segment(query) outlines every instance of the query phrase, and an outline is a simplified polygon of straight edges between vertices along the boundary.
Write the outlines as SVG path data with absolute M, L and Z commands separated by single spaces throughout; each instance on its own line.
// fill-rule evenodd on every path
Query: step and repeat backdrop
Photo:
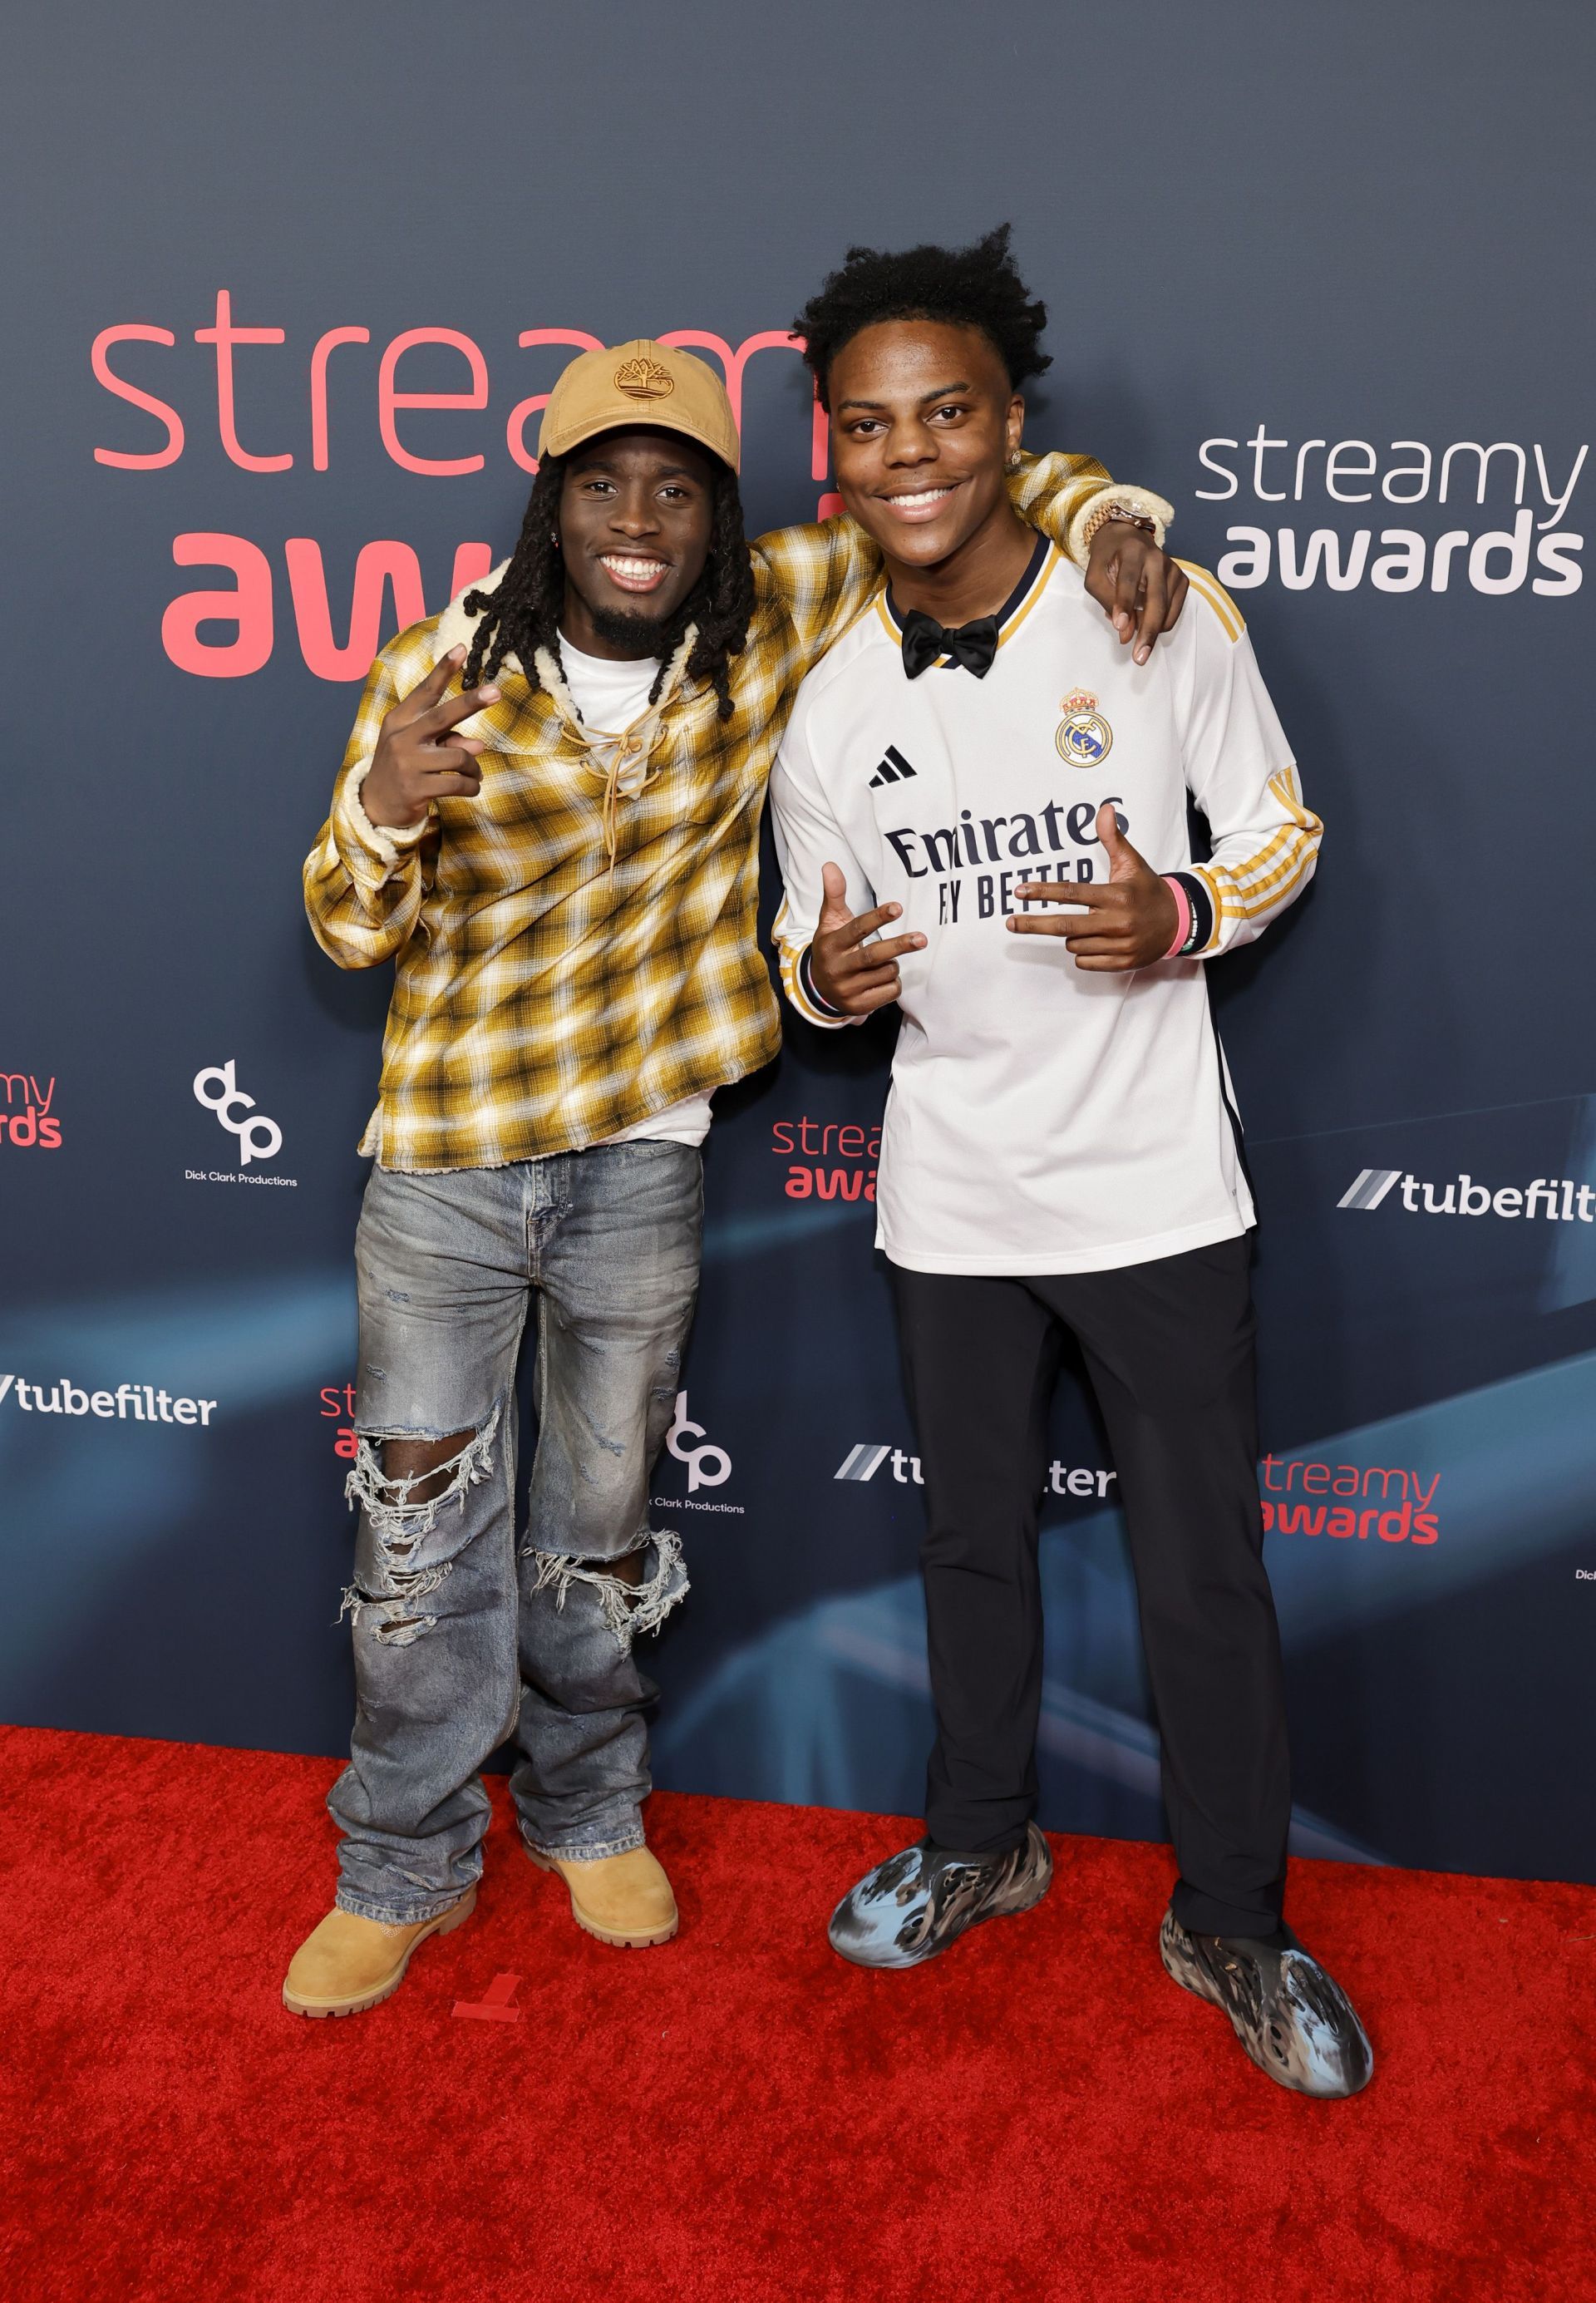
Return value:
M 0 1052 L 0 1716 L 16 1721 L 334 1754 L 345 1739 L 355 1323 L 351 1249 L 388 975 L 340 976 L 311 942 L 298 883 L 374 649 L 503 554 L 517 532 L 543 396 L 574 350 L 652 332 L 721 366 L 744 428 L 751 529 L 816 515 L 832 485 L 790 316 L 849 243 L 970 238 L 1005 216 L 1050 315 L 1054 368 L 1029 404 L 1028 443 L 1086 451 L 1174 501 L 1177 549 L 1218 572 L 1246 615 L 1327 835 L 1318 884 L 1266 942 L 1212 973 L 1261 1202 L 1264 1523 L 1291 1670 L 1300 1850 L 1486 1872 L 1596 1877 L 1588 1698 L 1596 1639 L 1596 1062 L 1592 1056 L 1591 306 L 1575 287 L 1592 222 L 1581 106 L 1596 37 L 1576 6 L 1073 6 L 1019 0 L 990 22 L 953 6 L 678 7 L 285 0 L 265 12 L 68 1 L 12 34 L 5 590 L 12 689 Z M 655 1506 L 685 1536 L 694 1590 L 657 1646 L 659 1779 L 693 1790 L 913 1812 L 929 1730 L 915 1561 L 922 1497 L 871 1225 L 890 1023 L 837 1041 L 791 1022 L 778 1063 L 724 1097 L 710 1148 L 704 1293 Z M 1042 1725 L 1045 1823 L 1157 1835 L 1157 1768 L 1110 1456 L 1075 1377 L 1060 1392 L 1043 1543 L 1051 1642 Z

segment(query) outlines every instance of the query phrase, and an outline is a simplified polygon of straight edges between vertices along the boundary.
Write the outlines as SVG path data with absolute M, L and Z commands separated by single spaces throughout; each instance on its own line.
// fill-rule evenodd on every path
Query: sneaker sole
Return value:
M 290 1993 L 285 1982 L 281 2001 L 287 2012 L 313 2020 L 335 2018 L 365 2012 L 392 1996 L 403 1982 L 410 1959 L 425 1940 L 450 1933 L 472 1917 L 477 1894 L 474 1885 L 461 1902 L 427 1926 L 407 1948 L 395 1970 L 376 1988 L 364 1993 L 331 1999 L 312 1999 Z
M 575 1889 L 564 1877 L 556 1862 L 527 1847 L 524 1848 L 532 1865 L 563 1880 L 569 1894 L 572 1915 L 578 1927 L 595 1939 L 612 1948 L 637 1948 L 656 1946 L 672 1940 L 679 1930 L 679 1914 L 674 1914 L 668 1927 L 650 1931 L 618 1931 L 606 1928 L 585 1913 L 577 1900 Z

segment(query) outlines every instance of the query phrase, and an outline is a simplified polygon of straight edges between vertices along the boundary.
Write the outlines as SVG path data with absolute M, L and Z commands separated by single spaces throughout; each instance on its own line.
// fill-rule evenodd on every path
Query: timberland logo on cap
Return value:
M 614 383 L 617 389 L 633 398 L 643 400 L 668 397 L 675 391 L 675 379 L 664 366 L 641 354 L 623 363 L 616 371 Z

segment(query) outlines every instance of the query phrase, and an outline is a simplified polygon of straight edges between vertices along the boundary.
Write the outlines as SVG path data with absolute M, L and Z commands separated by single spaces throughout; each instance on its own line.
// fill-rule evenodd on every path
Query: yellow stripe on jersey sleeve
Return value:
M 1193 563 L 1179 559 L 1176 563 L 1187 575 L 1193 586 L 1214 613 L 1233 645 L 1246 630 L 1245 619 L 1228 592 L 1209 571 Z
M 775 921 L 772 934 L 777 949 L 778 968 L 784 991 L 790 1003 L 800 1015 L 815 1023 L 836 1022 L 836 1017 L 823 1015 L 816 1009 L 803 990 L 800 971 L 800 963 L 807 944 L 792 943 L 787 937 L 791 922 L 789 903 L 784 898 Z
M 1322 821 L 1302 803 L 1294 767 L 1270 777 L 1269 790 L 1291 820 L 1277 828 L 1254 855 L 1232 865 L 1195 866 L 1214 898 L 1216 940 L 1222 918 L 1259 922 L 1281 908 L 1312 868 L 1323 832 Z

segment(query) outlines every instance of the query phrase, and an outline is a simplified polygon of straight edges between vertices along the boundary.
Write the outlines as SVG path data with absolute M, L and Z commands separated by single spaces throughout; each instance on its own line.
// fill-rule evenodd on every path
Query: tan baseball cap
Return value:
M 538 443 L 538 457 L 563 455 L 602 431 L 643 426 L 670 430 L 695 441 L 736 472 L 740 462 L 740 440 L 724 384 L 707 363 L 690 353 L 650 339 L 637 339 L 609 349 L 583 352 L 563 370 L 545 406 Z

